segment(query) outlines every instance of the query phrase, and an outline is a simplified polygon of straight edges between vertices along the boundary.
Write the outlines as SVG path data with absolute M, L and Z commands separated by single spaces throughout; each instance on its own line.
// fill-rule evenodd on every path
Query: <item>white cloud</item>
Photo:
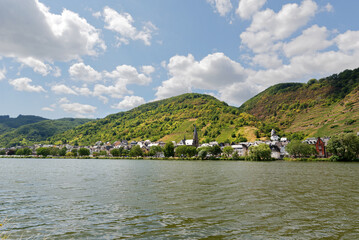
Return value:
M 0 69 L 0 82 L 1 80 L 6 78 L 6 69 L 4 66 L 3 69 Z
M 61 85 L 56 85 L 51 87 L 51 90 L 56 94 L 68 94 L 77 95 L 77 93 L 75 91 L 68 87 L 63 84 L 59 84 Z
M 241 64 L 230 59 L 222 53 L 215 53 L 207 56 L 200 61 L 196 61 L 192 55 L 184 56 L 175 56 L 171 58 L 167 66 L 171 78 L 163 82 L 161 86 L 158 88 L 156 93 L 157 99 L 160 99 L 192 91 L 192 89 L 196 89 L 217 90 L 224 87 L 229 86 L 235 82 L 243 82 L 251 71 L 244 69 Z
M 267 0 L 240 0 L 239 3 L 236 13 L 243 19 L 249 19 L 265 4 Z
M 9 80 L 9 84 L 13 86 L 17 91 L 37 92 L 46 92 L 42 86 L 37 86 L 31 85 L 32 80 L 28 78 L 24 77 L 25 78 L 19 78 L 11 80 Z
M 230 0 L 207 0 L 216 10 L 221 16 L 224 16 L 232 10 L 232 5 Z
M 157 30 L 156 26 L 150 22 L 145 23 L 142 29 L 143 30 L 139 30 L 133 25 L 134 21 L 132 17 L 129 13 L 123 13 L 121 14 L 114 10 L 108 7 L 105 7 L 102 14 L 104 18 L 105 24 L 106 22 L 105 28 L 120 34 L 120 37 L 118 37 L 119 44 L 123 43 L 125 44 L 129 44 L 129 40 L 139 40 L 143 41 L 145 45 L 151 45 L 152 34 Z
M 142 97 L 136 96 L 125 96 L 123 100 L 116 105 L 113 105 L 112 108 L 127 110 L 134 108 L 145 103 L 146 102 Z
M 88 114 L 95 113 L 97 108 L 97 107 L 85 104 L 75 103 L 64 103 L 60 104 L 61 109 L 65 111 L 65 112 L 77 114 L 75 115 L 80 116 L 84 114 Z
M 61 75 L 61 69 L 59 67 L 55 67 L 53 70 L 53 76 L 58 77 L 62 76 Z
M 65 97 L 64 97 L 60 99 L 59 102 L 60 103 L 69 103 L 70 101 Z
M 48 107 L 44 107 L 40 110 L 44 111 L 48 111 L 52 112 L 55 110 L 52 108 Z
M 337 36 L 335 40 L 336 44 L 337 42 L 338 47 L 341 51 L 348 52 L 355 51 L 359 51 L 359 31 L 352 31 L 348 30 L 348 31 L 344 33 Z
M 74 91 L 78 93 L 80 95 L 85 96 L 89 96 L 93 95 L 93 94 L 89 88 L 85 85 L 82 87 L 77 87 L 73 86 Z
M 329 3 L 325 6 L 325 10 L 328 12 L 334 12 L 334 7 Z
M 77 64 L 73 64 L 69 69 L 69 73 L 72 79 L 79 80 L 81 80 L 85 82 L 93 82 L 101 80 L 101 73 L 100 73 L 95 70 L 90 66 L 83 63 L 75 63 Z
M 315 52 L 321 50 L 326 49 L 334 43 L 331 41 L 327 40 L 329 33 L 326 27 L 320 27 L 315 25 L 303 31 L 302 35 L 299 36 L 283 46 L 283 49 L 287 57 L 291 57 Z
M 307 24 L 310 19 L 315 15 L 317 8 L 317 4 L 311 0 L 304 0 L 301 5 L 295 4 L 285 4 L 280 11 L 276 14 L 273 10 L 269 9 L 256 13 L 253 17 L 253 20 L 250 26 L 240 36 L 242 40 L 242 43 L 257 53 L 272 51 L 277 51 L 281 44 L 274 44 L 275 41 L 282 40 L 287 38 L 301 27 Z
M 281 59 L 279 59 L 277 55 L 273 54 L 257 54 L 252 58 L 252 62 L 253 64 L 261 66 L 265 68 L 276 68 L 282 65 L 283 63 Z
M 44 76 L 48 75 L 52 69 L 52 68 L 49 64 L 45 64 L 45 63 L 39 60 L 32 57 L 29 57 L 25 58 L 19 58 L 18 61 L 24 65 L 29 66 L 27 67 L 33 68 L 34 72 L 36 72 Z
M 152 74 L 155 70 L 156 69 L 152 66 L 148 65 L 149 66 L 142 66 L 141 68 L 141 72 L 142 72 L 147 75 L 148 75 Z
M 100 32 L 86 21 L 86 19 L 80 17 L 77 13 L 64 9 L 60 15 L 51 13 L 49 9 L 37 0 L 2 0 L 0 3 L 0 14 L 1 18 L 0 31 L 0 55 L 9 57 L 24 58 L 31 57 L 43 61 L 55 61 L 53 60 L 66 61 L 78 58 L 83 55 L 89 55 L 93 56 L 106 49 L 104 42 L 100 37 Z
M 113 85 L 107 86 L 100 84 L 96 84 L 93 91 L 93 95 L 100 98 L 104 103 L 107 103 L 108 101 L 108 96 L 112 98 L 121 98 L 125 95 L 128 94 L 132 94 L 133 92 L 128 90 L 123 82 L 118 81 Z
M 105 76 L 109 78 L 116 79 L 117 81 L 121 81 L 122 83 L 129 84 L 146 85 L 150 83 L 151 83 L 152 79 L 151 77 L 147 76 L 144 74 L 140 74 L 133 66 L 127 65 L 118 65 L 115 70 L 111 72 L 105 72 Z M 152 70 L 147 67 L 145 67 L 145 70 Z M 144 69 L 143 67 L 142 70 Z

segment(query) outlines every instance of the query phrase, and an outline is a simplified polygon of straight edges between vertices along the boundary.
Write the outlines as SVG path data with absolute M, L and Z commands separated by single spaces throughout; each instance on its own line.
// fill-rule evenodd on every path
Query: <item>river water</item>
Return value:
M 351 163 L 267 162 L 181 161 L 106 160 L 8 159 L 0 159 L 0 222 L 4 223 L 0 230 L 12 239 L 181 239 L 359 239 L 359 164 Z

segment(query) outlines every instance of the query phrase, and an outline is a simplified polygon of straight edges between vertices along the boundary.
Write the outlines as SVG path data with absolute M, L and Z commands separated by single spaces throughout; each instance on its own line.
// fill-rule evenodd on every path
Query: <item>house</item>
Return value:
M 326 147 L 329 141 L 329 138 L 325 138 L 321 139 L 319 136 L 318 139 L 316 141 L 315 145 L 318 156 L 319 157 L 328 157 L 328 154 L 326 150 Z
M 274 129 L 272 129 L 271 132 L 271 138 L 270 136 L 271 141 L 279 141 L 280 138 L 279 137 L 276 133 Z
M 271 157 L 275 159 L 280 159 L 282 158 L 281 154 L 281 150 L 279 146 L 276 144 L 270 144 L 269 146 L 271 150 Z
M 248 152 L 248 147 L 244 144 L 234 144 L 236 145 L 231 145 L 231 146 L 235 152 L 237 152 L 239 156 L 246 156 Z

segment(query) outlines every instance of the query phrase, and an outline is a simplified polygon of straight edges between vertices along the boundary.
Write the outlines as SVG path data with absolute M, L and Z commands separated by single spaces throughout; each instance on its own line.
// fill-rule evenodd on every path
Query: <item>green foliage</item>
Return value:
M 108 141 L 113 142 L 120 139 L 133 140 L 144 140 L 148 139 L 152 141 L 160 140 L 165 142 L 174 141 L 179 142 L 184 136 L 188 139 L 193 138 L 193 125 L 196 124 L 200 141 L 212 141 L 220 139 L 225 139 L 236 140 L 231 137 L 233 133 L 236 135 L 236 128 L 243 126 L 255 126 L 257 122 L 256 118 L 249 114 L 243 113 L 240 115 L 237 108 L 231 107 L 211 96 L 202 94 L 184 94 L 179 96 L 163 100 L 148 103 L 140 106 L 129 111 L 110 115 L 102 119 L 90 122 L 52 137 L 50 140 L 54 142 L 66 141 L 73 145 L 76 141 L 81 145 L 91 145 L 98 141 L 106 142 Z
M 164 152 L 165 157 L 174 157 L 175 152 L 174 151 L 174 144 L 171 142 L 167 142 L 169 143 L 166 143 L 163 150 Z
M 50 148 L 42 147 L 41 147 L 37 149 L 36 150 L 37 155 L 41 156 L 46 157 L 49 155 L 50 155 Z
M 286 150 L 288 153 L 296 158 L 299 157 L 303 158 L 304 157 L 308 157 L 316 154 L 316 150 L 314 145 L 306 144 L 308 143 L 303 143 L 299 140 L 293 140 L 286 146 Z
M 251 146 L 249 149 L 249 159 L 253 161 L 268 161 L 272 160 L 271 155 L 271 151 L 270 147 L 266 144 L 260 144 L 256 146 Z
M 79 156 L 89 156 L 90 154 L 90 150 L 87 148 L 80 148 L 78 151 Z
M 6 151 L 4 150 L 0 150 L 0 155 L 6 155 Z
M 342 135 L 337 135 L 332 137 L 329 141 L 327 146 L 327 150 L 337 157 L 338 160 L 343 161 L 353 161 L 357 159 L 359 155 L 359 137 L 353 134 L 340 134 Z
M 121 156 L 122 153 L 120 149 L 119 148 L 115 148 L 110 151 L 110 152 L 112 156 L 116 157 Z
M 65 156 L 67 152 L 67 148 L 65 147 L 63 147 L 59 152 L 59 156 Z
M 198 157 L 202 159 L 202 160 L 206 159 L 208 152 L 206 149 L 203 149 L 198 152 Z
M 163 148 L 160 146 L 151 146 L 149 153 L 149 156 L 154 156 L 158 154 L 159 153 L 163 152 Z
M 132 147 L 129 153 L 129 156 L 132 157 L 136 157 L 143 156 L 143 152 L 140 146 L 138 145 L 136 145 Z
M 215 145 L 211 147 L 208 149 L 208 152 L 213 156 L 219 156 L 217 155 L 221 154 L 222 150 L 221 149 L 218 145 Z
M 230 157 L 231 153 L 232 154 L 234 150 L 231 146 L 226 146 L 223 148 L 223 152 L 227 158 Z
M 197 154 L 197 150 L 196 147 L 192 146 L 181 145 L 183 146 L 178 146 L 175 151 L 177 157 L 192 157 L 196 155 Z
M 74 155 L 76 157 L 78 154 L 78 150 L 75 148 L 74 147 L 71 151 L 73 157 Z
M 48 120 L 44 119 L 39 122 L 23 125 L 17 128 L 7 132 L 0 135 L 0 146 L 9 147 L 23 145 L 24 141 L 28 145 L 41 142 L 46 142 L 51 137 L 59 133 L 62 133 L 79 125 L 86 123 L 90 121 L 89 119 L 82 119 L 64 118 L 57 120 Z M 66 142 L 65 138 L 58 141 L 61 142 Z

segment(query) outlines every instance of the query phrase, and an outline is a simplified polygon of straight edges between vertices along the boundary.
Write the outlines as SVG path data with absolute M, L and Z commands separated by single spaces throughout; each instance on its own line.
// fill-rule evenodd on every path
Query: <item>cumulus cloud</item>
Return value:
M 278 50 L 279 45 L 274 44 L 275 41 L 286 39 L 299 29 L 300 27 L 305 26 L 308 22 L 315 14 L 317 10 L 317 4 L 311 0 L 304 0 L 301 5 L 295 4 L 287 4 L 283 6 L 281 10 L 277 13 L 270 9 L 258 12 L 253 16 L 253 20 L 250 26 L 240 36 L 242 43 L 256 53 L 266 52 L 272 50 Z
M 80 80 L 86 82 L 93 82 L 101 80 L 102 77 L 100 73 L 95 70 L 90 66 L 83 63 L 75 63 L 77 64 L 73 64 L 69 69 L 69 73 L 72 79 L 76 80 Z
M 232 10 L 232 5 L 230 0 L 207 0 L 207 2 L 211 4 L 216 10 L 220 15 L 220 16 L 224 16 Z
M 144 98 L 137 96 L 125 96 L 123 100 L 117 104 L 112 106 L 112 108 L 118 109 L 127 110 L 134 108 L 145 103 L 146 102 L 144 99 Z
M 63 84 L 59 84 L 61 85 L 56 85 L 51 87 L 51 90 L 56 94 L 68 94 L 77 95 L 77 93 L 75 91 L 68 87 Z
M 31 68 L 36 72 L 44 76 L 48 75 L 52 69 L 52 68 L 49 64 L 45 64 L 44 62 L 39 60 L 32 57 L 28 57 L 26 58 L 18 58 L 18 62 L 22 63 L 22 64 L 27 66 Z
M 134 21 L 133 17 L 128 13 L 119 13 L 113 9 L 108 7 L 105 7 L 102 14 L 104 18 L 105 24 L 106 22 L 105 28 L 112 31 L 116 32 L 121 36 L 117 37 L 119 44 L 129 44 L 129 40 L 140 40 L 144 42 L 144 44 L 148 46 L 151 45 L 151 41 L 153 33 L 158 29 L 154 24 L 150 22 L 146 22 L 142 28 L 142 30 L 139 30 L 133 25 Z
M 354 31 L 348 30 L 348 31 L 344 33 L 337 36 L 335 40 L 336 44 L 337 42 L 338 48 L 342 51 L 347 52 L 358 51 L 359 49 L 359 31 Z
M 116 69 L 111 72 L 105 72 L 105 76 L 109 78 L 111 78 L 126 84 L 130 84 L 145 85 L 151 83 L 152 79 L 151 77 L 144 75 L 146 74 L 139 73 L 135 67 L 128 65 L 120 65 L 116 67 Z M 146 67 L 142 67 L 142 72 L 143 70 L 147 71 L 151 71 L 154 69 L 144 66 Z
M 317 25 L 315 25 L 303 31 L 302 35 L 299 36 L 283 46 L 283 49 L 287 57 L 289 57 L 306 54 L 315 52 L 321 50 L 326 49 L 334 43 L 331 41 L 327 40 L 329 33 L 326 27 L 320 27 Z
M 44 88 L 41 86 L 39 86 L 31 85 L 32 80 L 28 78 L 24 77 L 25 78 L 16 78 L 18 79 L 9 80 L 9 84 L 11 85 L 18 91 L 35 92 L 46 92 Z
M 240 0 L 239 3 L 236 13 L 243 19 L 250 19 L 259 9 L 263 7 L 267 0 Z
M 52 108 L 48 107 L 44 107 L 40 109 L 43 111 L 48 111 L 52 112 L 55 110 Z
M 60 108 L 66 112 L 76 114 L 74 115 L 81 116 L 85 114 L 91 114 L 96 112 L 97 107 L 85 104 L 75 103 L 62 103 L 61 105 L 60 103 Z
M 281 59 L 275 54 L 257 54 L 252 58 L 252 62 L 253 64 L 261 66 L 268 69 L 269 68 L 275 68 L 281 66 L 283 63 Z
M 108 97 L 115 98 L 121 98 L 125 95 L 128 94 L 132 94 L 133 92 L 128 90 L 126 86 L 127 85 L 122 82 L 118 81 L 113 85 L 107 86 L 100 84 L 96 84 L 93 91 L 93 95 L 97 97 L 105 103 L 109 102 L 108 101 Z
M 183 93 L 190 92 L 194 89 L 216 90 L 232 84 L 235 82 L 243 82 L 251 71 L 243 68 L 240 63 L 233 61 L 222 53 L 215 53 L 207 56 L 200 61 L 196 61 L 192 55 L 184 56 L 175 56 L 171 58 L 167 66 L 171 78 L 163 82 L 161 86 L 158 88 L 156 93 L 157 99 L 160 99 Z
M 6 69 L 4 66 L 3 69 L 0 69 L 0 82 L 3 78 L 4 80 L 6 76 Z
M 325 6 L 325 10 L 328 12 L 334 12 L 334 7 L 329 3 Z
M 7 57 L 26 58 L 32 58 L 43 61 L 66 61 L 78 58 L 83 55 L 89 55 L 93 56 L 106 49 L 104 42 L 100 37 L 100 32 L 86 21 L 86 19 L 80 17 L 77 13 L 64 9 L 60 15 L 51 13 L 49 8 L 37 0 L 2 0 L 0 3 L 0 14 L 1 18 L 0 31 L 0 54 Z
M 156 69 L 152 66 L 148 65 L 149 66 L 142 66 L 141 68 L 141 72 L 142 72 L 147 75 L 148 75 L 152 74 L 155 70 Z

